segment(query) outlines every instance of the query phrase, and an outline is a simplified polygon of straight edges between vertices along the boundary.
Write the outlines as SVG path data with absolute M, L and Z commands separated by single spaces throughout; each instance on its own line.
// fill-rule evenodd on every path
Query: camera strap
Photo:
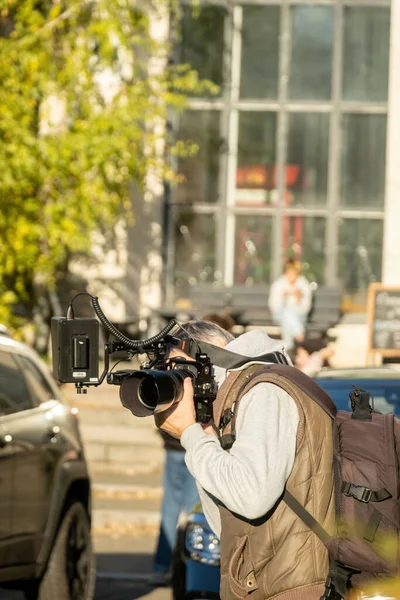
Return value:
M 225 349 L 203 341 L 199 342 L 190 340 L 182 340 L 181 349 L 187 354 L 195 358 L 196 353 L 200 351 L 208 355 L 212 363 L 227 370 L 238 368 L 250 362 L 257 362 L 289 365 L 288 360 L 282 352 L 277 352 L 267 353 L 259 356 L 251 357 L 238 354 Z

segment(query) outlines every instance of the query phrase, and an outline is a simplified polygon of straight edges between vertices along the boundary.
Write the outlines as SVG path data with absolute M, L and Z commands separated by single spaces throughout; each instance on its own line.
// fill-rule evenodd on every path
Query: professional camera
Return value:
M 87 387 L 98 386 L 107 378 L 107 383 L 120 386 L 120 397 L 122 404 L 136 416 L 143 417 L 166 410 L 182 399 L 184 378 L 190 377 L 193 383 L 196 418 L 197 422 L 206 423 L 212 418 L 212 405 L 217 393 L 217 386 L 213 374 L 213 366 L 208 355 L 202 350 L 197 342 L 188 336 L 174 337 L 173 333 L 184 332 L 184 328 L 173 320 L 156 335 L 146 340 L 132 340 L 123 335 L 107 318 L 101 309 L 97 298 L 81 291 L 71 302 L 66 317 L 53 317 L 51 326 L 52 334 L 53 372 L 55 379 L 61 383 L 74 383 L 78 393 L 87 393 Z M 123 370 L 115 371 L 109 368 L 110 355 L 121 351 L 127 352 L 130 358 L 136 355 L 147 355 L 147 361 L 142 365 L 140 370 Z M 73 301 L 78 295 L 87 295 L 91 298 L 93 308 L 98 318 L 74 318 Z M 104 370 L 99 378 L 99 320 L 116 339 L 105 343 L 104 354 Z M 169 357 L 169 353 L 174 348 L 190 356 L 192 360 L 179 356 Z

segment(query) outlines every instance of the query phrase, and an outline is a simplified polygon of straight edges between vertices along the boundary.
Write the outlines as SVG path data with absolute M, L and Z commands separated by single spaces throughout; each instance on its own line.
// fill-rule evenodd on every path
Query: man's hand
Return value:
M 156 414 L 154 417 L 156 426 L 175 438 L 180 439 L 184 431 L 191 425 L 195 423 L 195 413 L 193 389 L 191 378 L 186 378 L 184 381 L 184 392 L 181 401 L 177 403 L 167 410 Z

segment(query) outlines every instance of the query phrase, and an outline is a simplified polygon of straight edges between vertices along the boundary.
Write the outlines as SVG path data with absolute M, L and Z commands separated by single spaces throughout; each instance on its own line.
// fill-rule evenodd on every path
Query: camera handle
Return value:
M 110 356 L 113 353 L 119 350 L 126 350 L 125 346 L 120 342 L 109 341 L 105 344 L 104 351 L 104 368 L 102 373 L 98 381 L 92 383 L 90 382 L 76 382 L 75 385 L 78 394 L 87 394 L 87 387 L 97 387 L 102 384 L 109 370 Z

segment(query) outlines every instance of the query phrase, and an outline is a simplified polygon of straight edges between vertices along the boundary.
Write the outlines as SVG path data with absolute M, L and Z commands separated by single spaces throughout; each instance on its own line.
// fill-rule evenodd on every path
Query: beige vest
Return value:
M 278 501 L 274 508 L 261 519 L 250 521 L 234 514 L 224 507 L 220 507 L 222 529 L 221 540 L 221 600 L 231 600 L 249 597 L 249 600 L 319 600 L 324 591 L 328 570 L 328 556 L 325 547 L 315 534 L 309 529 L 283 501 Z M 253 365 L 240 372 L 232 372 L 221 387 L 214 405 L 214 420 L 217 425 L 225 411 L 236 401 L 236 410 L 239 399 L 252 387 L 259 382 L 274 383 L 288 392 L 296 403 L 299 414 L 299 420 L 294 467 L 287 483 L 287 489 L 314 517 L 329 533 L 333 533 L 335 516 L 332 461 L 333 455 L 332 423 L 330 417 L 304 392 L 286 378 L 268 371 L 268 367 Z M 231 424 L 221 430 L 222 434 L 230 433 Z

